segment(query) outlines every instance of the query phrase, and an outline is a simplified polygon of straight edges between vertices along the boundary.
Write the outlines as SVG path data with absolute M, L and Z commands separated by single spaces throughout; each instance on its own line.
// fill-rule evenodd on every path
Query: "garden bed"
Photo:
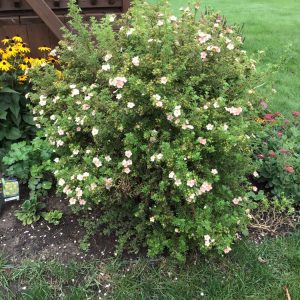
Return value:
M 3 210 L 0 217 L 0 246 L 1 252 L 10 257 L 15 261 L 19 261 L 25 258 L 36 258 L 47 259 L 56 258 L 63 262 L 72 259 L 83 259 L 96 257 L 101 258 L 113 255 L 114 243 L 114 238 L 103 237 L 99 234 L 94 236 L 91 242 L 91 246 L 89 252 L 84 252 L 80 250 L 79 242 L 84 237 L 84 229 L 79 225 L 78 221 L 64 203 L 65 199 L 53 196 L 46 199 L 47 207 L 51 207 L 51 209 L 58 209 L 64 211 L 64 216 L 58 226 L 51 224 L 44 221 L 40 221 L 30 226 L 23 226 L 21 222 L 16 219 L 15 212 L 19 207 L 19 203 L 11 203 L 6 205 Z

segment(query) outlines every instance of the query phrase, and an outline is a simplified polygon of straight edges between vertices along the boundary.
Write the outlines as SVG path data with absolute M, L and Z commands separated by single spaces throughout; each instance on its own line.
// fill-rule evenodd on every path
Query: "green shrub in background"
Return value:
M 264 115 L 263 124 L 263 130 L 258 132 L 256 142 L 257 144 L 255 154 L 255 158 L 257 162 L 258 176 L 256 177 L 256 181 L 264 186 L 273 195 L 279 198 L 283 195 L 294 200 L 298 205 L 300 202 L 300 127 L 299 125 L 300 117 L 300 112 L 293 112 L 290 118 L 285 118 L 279 113 L 268 113 Z
M 92 18 L 90 27 L 84 24 L 74 1 L 70 1 L 70 12 L 72 32 L 67 32 L 58 50 L 60 57 L 62 75 L 58 78 L 53 66 L 46 66 L 41 70 L 32 70 L 34 90 L 30 95 L 37 124 L 42 127 L 49 143 L 56 148 L 55 171 L 59 190 L 68 196 L 69 202 L 80 217 L 92 209 L 99 214 L 98 222 L 106 225 L 105 233 L 113 233 L 117 235 L 120 251 L 124 248 L 135 250 L 141 246 L 147 246 L 149 256 L 155 256 L 168 249 L 171 255 L 182 261 L 189 250 L 197 249 L 204 253 L 213 248 L 222 253 L 228 253 L 238 231 L 244 230 L 248 222 L 250 203 L 245 196 L 246 186 L 246 175 L 253 171 L 250 157 L 252 133 L 256 131 L 257 99 L 254 89 L 261 75 L 256 69 L 256 62 L 248 57 L 242 49 L 243 40 L 238 29 L 227 25 L 217 13 L 208 13 L 197 20 L 198 7 L 184 10 L 177 19 L 166 4 L 150 5 L 142 1 L 134 1 L 131 10 L 118 21 L 119 31 L 115 32 L 112 27 L 115 16 L 108 16 L 99 23 Z

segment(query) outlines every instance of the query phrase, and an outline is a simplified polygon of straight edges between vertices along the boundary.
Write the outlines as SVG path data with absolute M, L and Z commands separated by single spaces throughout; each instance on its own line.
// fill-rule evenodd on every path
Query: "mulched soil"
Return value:
M 63 261 L 74 259 L 78 260 L 96 257 L 99 258 L 106 258 L 114 255 L 114 246 L 115 242 L 114 238 L 105 237 L 98 234 L 92 238 L 90 250 L 86 252 L 81 251 L 79 243 L 84 235 L 84 230 L 79 224 L 76 218 L 66 204 L 66 199 L 53 196 L 46 200 L 47 210 L 52 210 L 57 209 L 63 211 L 64 215 L 59 225 L 55 225 L 49 224 L 42 219 L 31 226 L 23 226 L 21 222 L 15 218 L 15 211 L 20 207 L 20 202 L 6 203 L 0 215 L 0 247 L 1 253 L 8 257 L 13 261 L 19 261 L 28 258 L 33 259 L 38 258 L 48 260 L 54 258 Z

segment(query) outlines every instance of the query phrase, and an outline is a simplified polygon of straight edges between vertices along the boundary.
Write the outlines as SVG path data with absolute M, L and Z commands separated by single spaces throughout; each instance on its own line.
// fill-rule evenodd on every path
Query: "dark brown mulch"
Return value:
M 49 224 L 42 219 L 31 226 L 23 226 L 21 222 L 16 219 L 15 215 L 15 211 L 19 208 L 20 202 L 9 203 L 5 204 L 0 216 L 0 252 L 8 257 L 12 260 L 18 261 L 27 258 L 33 259 L 36 258 L 47 259 L 55 258 L 64 261 L 72 259 L 83 259 L 96 257 L 98 258 L 114 256 L 114 246 L 115 242 L 114 238 L 106 237 L 97 234 L 92 238 L 90 250 L 87 253 L 81 250 L 79 244 L 84 235 L 84 230 L 79 224 L 77 219 L 68 208 L 66 199 L 52 196 L 46 200 L 48 210 L 58 209 L 63 211 L 64 215 L 59 225 L 53 225 Z

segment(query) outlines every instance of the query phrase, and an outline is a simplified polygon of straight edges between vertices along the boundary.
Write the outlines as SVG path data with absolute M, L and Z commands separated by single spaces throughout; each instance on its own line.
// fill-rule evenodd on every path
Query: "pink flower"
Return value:
M 290 123 L 290 120 L 288 119 L 284 119 L 284 123 Z
M 285 171 L 289 173 L 294 173 L 295 171 L 293 167 L 288 165 L 287 164 L 284 168 Z
M 128 174 L 132 171 L 128 168 L 125 168 L 123 171 L 124 173 Z
M 228 246 L 228 248 L 227 246 L 224 250 L 224 253 L 227 254 L 231 251 L 233 250 Z
M 213 130 L 214 126 L 215 125 L 209 124 L 206 126 L 207 130 L 211 131 L 209 130 Z
M 278 132 L 277 135 L 278 137 L 282 137 L 283 133 L 282 132 Z
M 111 178 L 106 178 L 105 181 L 105 186 L 107 187 L 105 188 L 109 190 L 112 186 L 113 182 L 113 179 Z
M 282 148 L 281 150 L 280 148 L 280 153 L 285 154 L 289 153 L 289 150 L 287 149 Z
M 213 37 L 209 34 L 205 33 L 201 31 L 199 31 L 198 34 L 198 39 L 200 43 L 200 44 L 204 44 L 205 43 Z
M 271 157 L 276 157 L 276 153 L 274 151 L 270 151 L 268 155 Z
M 269 108 L 268 107 L 268 105 L 263 99 L 260 101 L 260 105 L 265 109 Z
M 240 197 L 236 198 L 235 198 L 231 201 L 236 205 L 238 205 L 241 201 L 242 203 L 242 198 Z
M 217 53 L 220 53 L 221 52 L 221 48 L 217 46 L 208 46 L 207 50 L 210 51 Z
M 207 61 L 207 52 L 203 51 L 202 53 L 201 51 L 201 58 L 203 62 L 206 61 Z
M 187 184 L 189 187 L 194 187 L 195 183 L 196 185 L 196 180 L 189 180 L 188 179 Z
M 127 81 L 128 80 L 124 77 L 117 77 L 112 80 L 111 78 L 109 81 L 109 85 L 117 87 L 119 89 L 123 88 L 124 86 Z
M 292 112 L 292 115 L 296 117 L 299 117 L 300 116 L 300 112 L 296 111 Z
M 129 158 L 132 156 L 132 152 L 129 150 L 127 151 L 125 151 L 125 155 L 128 159 Z
M 198 140 L 199 143 L 203 145 L 206 145 L 207 141 L 207 140 L 201 137 L 199 137 Z
M 85 205 L 86 203 L 87 202 L 83 199 L 80 199 L 79 202 L 80 205 Z
M 211 189 L 212 191 L 212 185 L 209 183 L 205 181 L 202 185 L 198 191 L 199 195 L 201 195 L 205 193 L 210 191 Z
M 260 159 L 263 159 L 264 157 L 264 155 L 263 154 L 259 154 L 256 156 Z
M 231 114 L 237 116 L 241 114 L 243 110 L 241 107 L 233 107 L 227 108 L 226 106 L 225 110 L 229 112 Z

